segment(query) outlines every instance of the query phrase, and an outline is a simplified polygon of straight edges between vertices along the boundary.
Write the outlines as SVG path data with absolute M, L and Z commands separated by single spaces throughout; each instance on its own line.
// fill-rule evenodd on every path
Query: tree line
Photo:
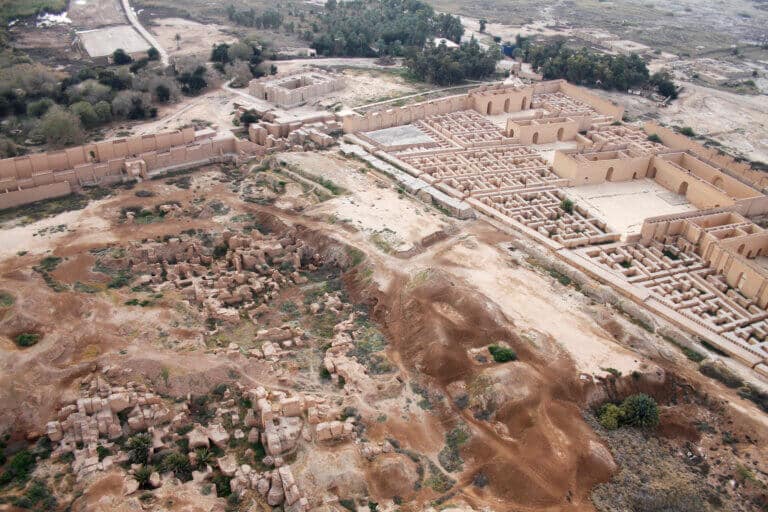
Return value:
M 464 31 L 459 18 L 448 14 L 437 14 L 431 6 L 419 0 L 357 0 L 338 2 L 334 0 L 328 0 L 317 21 L 313 22 L 311 31 L 304 34 L 305 39 L 311 41 L 311 47 L 317 50 L 318 54 L 326 56 L 372 57 L 387 55 L 403 56 L 408 49 L 422 48 L 429 39 L 436 37 L 443 37 L 458 43 Z
M 572 83 L 590 87 L 600 87 L 607 90 L 618 90 L 623 91 L 650 86 L 655 87 L 661 96 L 677 98 L 677 89 L 668 72 L 659 72 L 651 75 L 644 60 L 636 54 L 627 55 L 610 55 L 596 52 L 584 47 L 576 49 L 567 46 L 563 40 L 544 44 L 536 44 L 526 38 L 518 36 L 514 44 L 510 43 L 505 44 L 505 52 L 522 59 L 530 64 L 547 79 L 565 79 Z
M 469 79 L 474 80 L 486 78 L 492 75 L 495 71 L 497 63 L 501 57 L 498 47 L 493 46 L 485 51 L 473 37 L 469 42 L 463 43 L 457 48 L 449 48 L 443 43 L 435 45 L 431 40 L 423 50 L 414 52 L 405 60 L 406 67 L 420 80 L 440 85 L 452 85 Z
M 150 49 L 146 57 L 135 59 L 119 48 L 111 57 L 111 64 L 103 66 L 89 66 L 70 72 L 55 70 L 33 60 L 22 54 L 17 54 L 11 59 L 0 59 L 0 158 L 15 156 L 25 153 L 29 145 L 47 144 L 54 148 L 82 143 L 89 131 L 98 129 L 114 121 L 148 119 L 156 116 L 160 105 L 177 102 L 183 95 L 194 96 L 221 82 L 223 78 L 232 79 L 235 86 L 245 86 L 252 77 L 264 74 L 258 67 L 262 63 L 261 46 L 254 42 L 245 40 L 229 45 L 215 45 L 212 52 L 212 69 L 204 60 L 189 56 L 176 58 L 170 66 L 161 66 L 157 49 Z

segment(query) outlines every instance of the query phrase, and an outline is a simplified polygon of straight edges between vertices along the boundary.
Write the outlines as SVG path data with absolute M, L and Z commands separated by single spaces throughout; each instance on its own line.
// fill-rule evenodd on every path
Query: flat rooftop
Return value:
M 109 56 L 113 54 L 115 50 L 122 49 L 129 54 L 147 51 L 152 46 L 130 25 L 119 25 L 115 26 L 79 32 L 77 34 L 85 50 L 89 56 L 96 58 Z
M 645 218 L 694 211 L 698 210 L 682 196 L 668 190 L 649 178 L 624 182 L 607 182 L 599 184 L 565 188 L 565 193 L 578 205 L 584 206 L 597 217 L 605 221 L 612 231 L 626 235 L 639 234 Z

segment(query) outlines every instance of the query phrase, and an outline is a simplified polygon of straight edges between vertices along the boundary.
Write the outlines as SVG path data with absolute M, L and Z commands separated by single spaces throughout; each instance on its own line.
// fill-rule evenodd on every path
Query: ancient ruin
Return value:
M 266 100 L 278 106 L 285 108 L 290 108 L 314 101 L 323 95 L 340 89 L 344 87 L 344 78 L 331 73 L 315 69 L 304 69 L 299 71 L 260 78 L 252 80 L 249 85 L 249 92 L 255 97 Z
M 621 124 L 622 109 L 565 82 L 555 80 L 525 87 L 505 86 L 477 89 L 466 94 L 384 111 L 343 117 L 347 141 L 365 149 L 385 173 L 384 162 L 456 200 L 467 210 L 483 214 L 546 245 L 568 263 L 612 285 L 650 309 L 691 331 L 768 376 L 768 358 L 763 327 L 768 289 L 768 269 L 761 263 L 763 230 L 747 219 L 768 213 L 768 196 L 733 175 L 727 160 L 711 161 L 704 149 L 658 125 L 647 124 L 641 128 Z M 657 211 L 637 210 L 648 217 L 642 225 L 612 218 L 609 213 L 595 211 L 579 199 L 585 186 L 598 195 L 601 184 L 621 185 L 646 182 L 672 205 L 690 205 L 685 209 L 660 218 Z M 594 262 L 619 274 L 615 277 L 595 268 Z M 387 173 L 405 183 L 403 173 Z M 711 232 L 709 244 L 700 238 Z M 698 225 L 701 231 L 691 231 L 690 225 Z M 427 199 L 440 203 L 434 194 Z
M 159 175 L 175 170 L 192 168 L 216 162 L 237 161 L 243 154 L 254 153 L 257 148 L 246 140 L 239 139 L 232 134 L 219 133 L 210 129 L 196 131 L 192 127 L 177 131 L 109 140 L 53 152 L 46 152 L 0 160 L 0 209 L 12 207 L 54 197 L 65 196 L 86 186 L 107 185 Z

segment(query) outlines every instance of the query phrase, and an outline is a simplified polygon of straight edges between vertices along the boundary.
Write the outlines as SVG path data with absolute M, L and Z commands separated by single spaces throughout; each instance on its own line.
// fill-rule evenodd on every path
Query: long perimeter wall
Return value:
M 254 143 L 236 138 L 233 134 L 219 134 L 209 129 L 198 131 L 190 128 L 185 130 L 110 140 L 66 149 L 61 151 L 47 152 L 0 160 L 0 209 L 10 208 L 37 201 L 66 195 L 84 186 L 100 184 L 111 184 L 141 176 L 132 174 L 134 169 L 139 169 L 145 176 L 179 168 L 203 165 L 227 158 L 235 158 L 242 153 L 255 153 L 260 151 Z
M 599 97 L 586 89 L 570 84 L 563 80 L 555 80 L 522 87 L 502 84 L 480 87 L 469 91 L 465 94 L 452 96 L 406 106 L 379 111 L 370 112 L 363 115 L 353 113 L 343 116 L 342 121 L 344 133 L 367 132 L 409 124 L 433 115 L 451 113 L 466 110 L 474 110 L 482 114 L 491 115 L 521 111 L 530 109 L 534 94 L 561 92 L 590 105 L 596 112 L 614 120 L 619 120 L 623 117 L 624 108 Z

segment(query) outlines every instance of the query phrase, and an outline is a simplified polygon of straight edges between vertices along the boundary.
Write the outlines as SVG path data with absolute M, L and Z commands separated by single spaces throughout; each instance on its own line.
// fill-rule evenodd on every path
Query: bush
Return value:
M 220 473 L 218 473 L 213 475 L 212 482 L 216 486 L 217 496 L 220 497 L 228 497 L 232 493 L 230 483 L 231 479 L 228 477 Z
M 250 124 L 258 122 L 260 120 L 260 116 L 256 112 L 252 110 L 248 110 L 243 112 L 239 119 L 243 126 L 247 126 Z
M 743 380 L 722 363 L 720 362 L 706 361 L 700 365 L 699 370 L 701 373 L 711 378 L 718 380 L 728 387 L 734 389 L 742 387 L 744 384 Z
M 695 131 L 690 127 L 686 126 L 679 129 L 679 133 L 680 133 L 688 137 L 695 137 L 696 135 Z
M 636 394 L 628 397 L 624 400 L 621 406 L 623 423 L 631 426 L 643 428 L 651 428 L 657 426 L 659 422 L 659 413 L 656 401 L 651 397 L 645 394 Z
M 621 424 L 622 416 L 622 409 L 615 404 L 609 403 L 602 407 L 598 415 L 598 420 L 601 425 L 608 430 L 617 430 Z
M 27 106 L 27 115 L 35 117 L 41 117 L 55 104 L 52 99 L 47 98 L 43 98 L 36 101 L 30 102 Z
M 516 360 L 517 358 L 515 351 L 510 348 L 496 345 L 490 345 L 488 349 L 493 358 L 495 362 L 499 363 L 503 363 Z
M 155 94 L 158 101 L 162 103 L 168 103 L 171 98 L 171 91 L 169 87 L 163 84 L 158 84 L 155 89 Z
M 574 210 L 574 206 L 575 206 L 573 201 L 569 199 L 565 199 L 560 203 L 560 208 L 564 211 L 569 214 L 572 214 Z
M 84 135 L 80 118 L 71 112 L 64 110 L 59 107 L 51 107 L 43 117 L 40 124 L 37 129 L 37 134 L 49 144 L 60 147 L 77 145 L 84 140 Z
M 134 476 L 135 480 L 139 483 L 140 488 L 145 488 L 148 486 L 150 477 L 154 470 L 154 467 L 144 465 L 138 469 L 134 472 Z
M 35 479 L 26 490 L 23 495 L 18 497 L 13 500 L 13 505 L 19 508 L 38 511 L 53 510 L 57 509 L 57 501 L 45 483 Z
M 160 60 L 160 53 L 155 47 L 151 47 L 147 52 L 147 58 L 151 61 L 155 61 Z
M 191 480 L 192 476 L 192 467 L 188 458 L 187 455 L 177 452 L 171 452 L 162 459 L 160 466 L 161 471 L 166 472 L 173 472 L 175 476 L 183 482 Z
M 647 138 L 648 141 L 661 144 L 662 142 L 662 140 L 659 135 L 654 133 L 655 134 L 650 134 Z
M 4 486 L 13 482 L 20 483 L 25 482 L 34 469 L 36 464 L 35 456 L 29 450 L 22 450 L 14 455 L 8 463 L 4 471 L 0 476 L 0 486 Z
M 40 335 L 35 333 L 21 333 L 16 338 L 16 342 L 18 346 L 23 347 L 29 347 L 37 344 L 40 338 Z
M 124 65 L 132 63 L 132 59 L 123 49 L 117 48 L 114 52 L 112 56 L 112 60 L 115 65 Z
M 99 124 L 99 118 L 93 106 L 86 101 L 80 101 L 70 106 L 70 111 L 78 117 L 83 126 L 87 129 L 93 128 Z
M 9 293 L 4 291 L 0 291 L 0 308 L 6 308 L 10 307 L 14 304 L 15 300 L 13 295 Z
M 128 461 L 132 464 L 146 464 L 149 456 L 149 450 L 152 441 L 150 435 L 145 433 L 137 434 L 128 439 L 125 446 L 128 457 Z
M 628 396 L 620 405 L 610 403 L 606 404 L 599 409 L 597 416 L 599 423 L 608 430 L 614 430 L 622 426 L 630 426 L 640 428 L 652 428 L 658 425 L 659 421 L 659 415 L 658 406 L 655 400 L 651 397 L 645 394 L 637 394 Z
M 93 106 L 94 111 L 97 117 L 99 124 L 105 124 L 111 122 L 112 118 L 112 112 L 110 103 L 106 101 L 100 101 Z

